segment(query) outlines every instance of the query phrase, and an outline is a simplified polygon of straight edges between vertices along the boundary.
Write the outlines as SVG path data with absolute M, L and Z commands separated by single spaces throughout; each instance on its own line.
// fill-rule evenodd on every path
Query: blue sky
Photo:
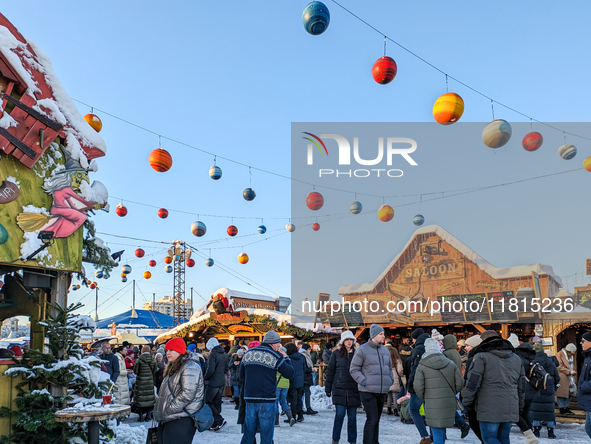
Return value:
M 150 242 L 184 239 L 218 262 L 243 275 L 237 278 L 217 267 L 207 268 L 200 256 L 195 267 L 187 270 L 187 294 L 191 286 L 205 297 L 221 286 L 247 291 L 290 296 L 290 235 L 283 228 L 291 216 L 290 180 L 242 166 L 217 158 L 224 175 L 218 182 L 207 177 L 213 156 L 168 140 L 173 139 L 235 161 L 285 176 L 291 176 L 291 122 L 432 122 L 432 102 L 445 91 L 445 76 L 389 42 L 387 52 L 398 64 L 398 76 L 389 86 L 378 85 L 371 79 L 371 66 L 383 52 L 383 37 L 328 0 L 332 23 L 322 36 L 308 36 L 300 21 L 306 2 L 186 2 L 128 1 L 124 2 L 28 1 L 3 4 L 2 13 L 28 38 L 32 39 L 50 56 L 57 74 L 71 97 L 152 131 L 153 135 L 99 111 L 108 152 L 92 179 L 102 181 L 110 191 L 112 209 L 122 200 L 130 211 L 126 218 L 101 213 L 93 218 L 100 232 L 145 240 L 134 240 L 99 234 L 114 251 L 125 249 L 124 262 L 134 267 L 130 277 L 138 280 L 137 308 L 156 293 L 157 298 L 172 294 L 172 275 L 163 272 L 164 245 Z M 586 22 L 591 6 L 582 0 L 559 5 L 550 1 L 500 2 L 494 6 L 466 1 L 450 4 L 437 2 L 405 3 L 369 1 L 341 3 L 401 44 L 449 74 L 502 103 L 544 122 L 589 122 L 587 45 L 591 32 Z M 560 276 L 578 273 L 590 251 L 586 234 L 590 209 L 586 205 L 591 173 L 580 172 L 566 178 L 548 179 L 502 192 L 458 198 L 453 205 L 433 206 L 440 224 L 496 266 L 541 262 L 552 265 Z M 472 187 L 577 168 L 591 153 L 588 140 L 567 137 L 580 151 L 570 163 L 559 159 L 555 144 L 544 145 L 537 153 L 519 152 L 521 167 L 502 167 L 513 160 L 506 149 L 484 163 L 459 150 L 436 156 L 423 155 L 423 163 L 436 162 L 442 171 L 411 185 L 416 193 L 455 188 L 457 182 Z M 99 317 L 105 318 L 130 308 L 132 288 L 121 283 L 116 269 L 109 280 L 100 282 Z M 467 106 L 462 122 L 492 121 L 490 101 L 451 80 L 448 87 L 462 96 Z M 155 173 L 146 162 L 149 152 L 158 146 L 158 134 L 163 135 L 162 146 L 174 156 L 174 167 L 167 173 Z M 520 212 L 504 216 L 520 222 L 496 231 L 491 207 L 509 199 Z M 396 255 L 414 230 L 411 223 L 393 235 L 390 258 Z M 526 118 L 495 104 L 495 117 L 524 123 Z M 94 296 L 83 290 L 70 294 L 70 300 L 90 303 L 83 312 L 94 310 Z M 190 224 L 199 218 L 208 225 L 207 236 L 197 239 L 190 232 Z M 151 258 L 159 261 L 149 282 L 140 278 Z M 251 181 L 258 197 L 246 203 L 241 192 Z M 169 208 L 170 218 L 159 220 L 156 210 L 137 203 Z M 224 232 L 234 219 L 240 234 L 231 240 Z M 247 265 L 239 265 L 235 257 L 243 250 L 252 258 Z M 442 173 L 452 165 L 465 174 L 450 178 Z M 132 256 L 134 248 L 143 247 L 147 254 L 141 261 Z M 561 134 L 534 124 L 534 128 L 557 139 Z M 267 235 L 255 234 L 262 218 L 268 229 Z M 463 224 L 467 207 L 474 220 L 469 226 Z M 484 174 L 494 161 L 494 177 Z M 83 115 L 91 109 L 77 103 Z M 522 150 L 517 140 L 512 140 L 515 150 Z M 489 150 L 477 142 L 474 150 Z M 521 234 L 531 234 L 520 246 Z M 540 228 L 537 238 L 529 231 Z M 522 158 L 531 154 L 531 164 Z M 196 296 L 197 307 L 204 301 Z

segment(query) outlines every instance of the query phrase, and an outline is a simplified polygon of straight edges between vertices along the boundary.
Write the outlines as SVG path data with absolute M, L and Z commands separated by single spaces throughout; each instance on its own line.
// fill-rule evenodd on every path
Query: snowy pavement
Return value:
M 274 444 L 331 444 L 334 414 L 329 401 L 319 389 L 313 396 L 312 407 L 320 413 L 313 416 L 305 415 L 305 421 L 291 427 L 283 422 L 285 416 L 281 417 L 281 424 L 279 428 L 275 428 Z M 221 413 L 229 424 L 218 433 L 212 432 L 196 433 L 193 444 L 200 444 L 206 441 L 210 444 L 239 444 L 242 436 L 241 431 L 241 426 L 236 424 L 238 413 L 233 404 L 225 397 Z M 397 444 L 418 444 L 420 440 L 419 434 L 414 426 L 402 424 L 397 416 L 389 416 L 384 413 L 380 423 L 380 442 L 384 444 L 395 442 Z M 150 423 L 137 423 L 137 415 L 132 414 L 131 418 L 117 428 L 118 437 L 113 441 L 118 444 L 145 444 L 147 431 Z M 558 439 L 549 442 L 557 443 L 582 444 L 589 444 L 590 440 L 581 424 L 562 424 L 558 423 L 555 432 Z M 472 432 L 464 440 L 460 440 L 460 429 L 448 429 L 447 434 L 449 444 L 479 444 L 480 442 Z M 359 408 L 357 418 L 357 426 L 358 434 L 357 443 L 361 444 L 365 415 Z M 521 444 L 525 439 L 518 428 L 514 425 L 511 435 L 511 443 Z M 341 435 L 340 444 L 347 444 L 346 419 Z M 545 427 L 541 433 L 541 443 L 548 442 Z

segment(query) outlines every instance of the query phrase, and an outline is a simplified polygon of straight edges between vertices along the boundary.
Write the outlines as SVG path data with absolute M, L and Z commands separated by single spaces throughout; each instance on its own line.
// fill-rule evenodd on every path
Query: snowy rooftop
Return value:
M 545 274 L 551 276 L 559 285 L 563 285 L 561 279 L 555 275 L 551 266 L 540 264 L 535 264 L 518 266 L 503 268 L 497 268 L 480 256 L 454 236 L 438 225 L 429 225 L 416 230 L 410 239 L 398 254 L 378 277 L 374 282 L 370 283 L 356 284 L 341 286 L 338 292 L 340 294 L 346 294 L 370 292 L 374 290 L 411 244 L 417 235 L 429 233 L 435 233 L 442 239 L 456 249 L 474 263 L 481 269 L 495 279 L 503 279 L 527 276 L 531 276 L 531 272 L 533 271 L 541 275 Z
M 226 288 L 227 287 L 223 287 L 211 293 L 211 298 L 219 293 L 220 293 L 229 299 L 236 297 L 237 298 L 265 301 L 275 302 L 281 297 L 277 296 L 271 296 L 255 294 L 248 293 L 234 290 Z

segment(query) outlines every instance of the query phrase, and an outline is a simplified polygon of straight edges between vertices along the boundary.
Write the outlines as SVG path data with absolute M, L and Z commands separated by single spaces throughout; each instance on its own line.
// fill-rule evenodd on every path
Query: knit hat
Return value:
M 195 352 L 196 346 L 197 345 L 193 343 L 188 345 L 187 350 L 191 352 Z
M 244 351 L 242 348 L 240 348 L 238 349 L 236 354 L 240 356 L 240 357 L 244 355 L 245 352 Z
M 414 340 L 418 339 L 420 335 L 424 334 L 424 330 L 422 328 L 418 328 L 414 330 L 413 330 L 411 335 Z
M 166 343 L 165 350 L 172 350 L 177 352 L 182 355 L 186 354 L 187 348 L 185 341 L 182 338 L 178 337 L 170 340 Z
M 263 344 L 276 344 L 281 342 L 281 339 L 279 335 L 276 331 L 272 330 L 270 330 L 264 335 L 263 340 Z
M 311 345 L 307 343 L 304 343 L 302 346 L 303 349 L 305 350 L 309 350 L 311 347 Z
M 209 339 L 206 344 L 206 349 L 210 351 L 215 347 L 219 345 L 219 341 L 214 337 L 213 337 Z
M 14 353 L 14 356 L 19 357 L 23 356 L 23 353 L 21 347 L 17 345 L 14 345 L 8 349 Z
M 464 339 L 461 339 L 457 342 L 457 346 L 462 347 L 465 345 L 466 341 Z
M 379 334 L 384 332 L 384 330 L 380 325 L 376 324 L 372 324 L 370 328 L 370 339 L 372 339 L 378 335 Z
M 440 334 L 437 329 L 432 329 L 431 336 L 431 338 L 435 339 L 439 341 L 439 340 L 443 340 L 443 335 Z
M 355 337 L 353 333 L 349 330 L 348 330 L 341 332 L 341 340 L 340 340 L 343 344 L 346 339 L 351 339 L 354 341 L 355 341 Z
M 519 340 L 517 336 L 515 333 L 511 333 L 508 339 L 508 340 L 514 348 L 517 348 L 520 344 Z
M 573 343 L 569 343 L 565 348 L 567 352 L 575 352 L 577 351 L 577 347 Z
M 260 345 L 260 342 L 256 340 L 254 341 L 249 342 L 248 347 L 250 349 L 251 349 Z
M 533 345 L 533 349 L 536 353 L 543 352 L 544 352 L 544 348 L 542 344 L 538 342 Z
M 472 336 L 465 341 L 465 345 L 469 346 L 476 347 L 481 344 L 482 340 L 480 335 L 475 335 L 473 336 Z
M 582 335 L 582 339 L 584 339 L 589 342 L 591 342 L 591 331 L 589 332 L 587 332 Z
M 532 338 L 532 343 L 540 343 L 542 342 L 540 337 L 536 335 Z
M 431 338 L 427 338 L 429 339 L 426 339 L 424 344 L 425 348 L 425 354 L 440 353 L 441 353 L 441 348 L 439 343 L 437 339 Z
M 499 337 L 499 335 L 496 331 L 492 330 L 486 330 L 480 334 L 480 339 L 483 341 L 490 338 L 495 337 Z

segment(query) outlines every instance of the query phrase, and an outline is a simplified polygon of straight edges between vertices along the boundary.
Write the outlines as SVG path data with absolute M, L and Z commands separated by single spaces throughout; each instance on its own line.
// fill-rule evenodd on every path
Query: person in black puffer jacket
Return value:
M 577 401 L 580 408 L 586 412 L 585 431 L 591 439 L 591 332 L 585 332 L 582 336 L 581 342 L 582 352 L 584 358 L 584 362 L 580 374 L 578 382 L 578 392 Z
M 534 434 L 532 430 L 532 425 L 529 417 L 530 409 L 533 400 L 536 396 L 538 392 L 527 380 L 525 386 L 525 398 L 523 410 L 520 413 L 520 418 L 518 425 L 522 432 L 523 432 L 527 439 L 523 444 L 537 444 L 539 441 Z M 535 359 L 536 353 L 533 349 L 531 343 L 525 342 L 515 349 L 516 354 L 521 358 L 523 364 L 526 377 L 529 375 L 531 368 L 531 362 Z
M 531 413 L 533 432 L 536 437 L 540 438 L 541 421 L 546 421 L 546 425 L 548 430 L 548 438 L 555 439 L 554 429 L 555 425 L 555 392 L 560 380 L 560 376 L 556 367 L 552 359 L 545 354 L 542 343 L 535 343 L 533 349 L 536 353 L 534 362 L 542 365 L 548 374 L 547 382 L 545 386 L 540 388 L 532 402 L 531 407 Z M 552 381 L 550 379 L 551 375 Z
M 211 337 L 206 344 L 206 348 L 211 351 L 207 362 L 206 371 L 204 372 L 205 390 L 205 402 L 212 410 L 214 418 L 214 422 L 211 429 L 216 432 L 222 429 L 227 423 L 221 415 L 222 398 L 225 387 L 225 376 L 228 366 L 228 356 L 215 337 Z
M 407 383 L 407 390 L 410 394 L 409 412 L 414 423 L 421 437 L 421 444 L 426 444 L 431 441 L 431 440 L 427 431 L 424 419 L 419 410 L 423 402 L 416 394 L 413 386 L 415 374 L 421 358 L 425 351 L 424 342 L 431 336 L 427 333 L 423 333 L 423 329 L 419 328 L 412 331 L 412 337 L 415 341 L 413 350 L 409 361 L 410 371 Z
M 353 444 L 357 442 L 356 414 L 357 408 L 362 405 L 357 383 L 350 375 L 350 366 L 356 347 L 355 337 L 351 331 L 346 331 L 341 334 L 341 340 L 332 355 L 326 370 L 325 392 L 330 398 L 332 395 L 332 401 L 336 408 L 336 413 L 333 427 L 332 440 L 332 444 L 337 444 L 340 439 L 343 422 L 346 414 L 348 419 L 348 443 Z
M 290 405 L 293 416 L 297 417 L 296 422 L 304 422 L 302 397 L 303 397 L 304 376 L 307 369 L 306 359 L 298 351 L 297 346 L 293 343 L 289 343 L 285 345 L 287 353 L 295 372 L 294 376 L 290 381 L 290 387 L 288 393 L 288 401 Z

